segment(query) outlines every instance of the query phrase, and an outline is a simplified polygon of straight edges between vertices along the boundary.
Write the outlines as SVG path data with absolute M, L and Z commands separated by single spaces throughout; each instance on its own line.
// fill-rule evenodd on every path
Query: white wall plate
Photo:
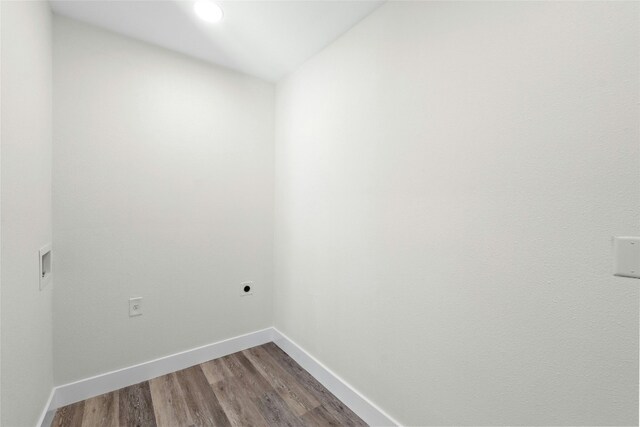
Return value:
M 613 241 L 614 245 L 614 275 L 623 277 L 640 278 L 640 237 L 628 237 L 614 237 Z

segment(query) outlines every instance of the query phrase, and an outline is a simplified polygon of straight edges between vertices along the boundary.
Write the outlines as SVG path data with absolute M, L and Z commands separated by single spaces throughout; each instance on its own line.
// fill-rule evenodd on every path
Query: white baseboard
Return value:
M 273 341 L 273 328 L 269 328 L 261 330 L 167 356 L 129 367 L 106 373 L 71 383 L 55 387 L 55 394 L 52 404 L 53 409 L 93 397 L 128 386 L 149 380 L 157 377 L 240 351 Z
M 75 382 L 55 387 L 39 420 L 37 426 L 42 427 L 49 427 L 54 413 L 57 408 L 148 380 L 253 347 L 273 341 L 277 345 L 368 424 L 374 426 L 401 425 L 289 338 L 273 327 L 261 330 L 171 355 L 129 367 L 102 374 Z
M 325 366 L 292 340 L 273 327 L 273 341 L 278 346 L 325 387 L 369 425 L 374 426 L 399 426 L 401 425 L 345 381 Z
M 50 427 L 52 420 L 53 422 L 53 417 L 55 409 L 53 406 L 53 404 L 55 393 L 55 388 L 53 388 L 50 393 L 49 397 L 41 414 L 37 422 L 36 427 Z

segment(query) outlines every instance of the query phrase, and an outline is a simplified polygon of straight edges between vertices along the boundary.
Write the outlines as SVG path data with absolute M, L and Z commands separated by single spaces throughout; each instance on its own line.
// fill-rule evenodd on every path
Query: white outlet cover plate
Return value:
M 250 281 L 245 281 L 247 282 L 242 282 L 240 285 L 240 296 L 246 296 L 253 295 L 255 285 L 254 282 Z M 245 286 L 250 286 L 250 291 L 246 292 L 244 290 Z
M 623 277 L 640 278 L 640 237 L 614 237 L 614 275 Z
M 129 298 L 129 316 L 132 317 L 138 316 L 142 315 L 142 297 L 137 297 L 133 298 Z

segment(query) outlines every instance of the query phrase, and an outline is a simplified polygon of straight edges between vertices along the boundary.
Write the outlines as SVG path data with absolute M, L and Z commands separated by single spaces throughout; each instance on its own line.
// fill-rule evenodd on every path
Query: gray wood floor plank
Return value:
M 85 403 L 84 412 L 82 420 L 82 425 L 86 426 L 105 427 L 119 427 L 119 391 L 108 393 L 86 400 Z
M 333 416 L 325 407 L 321 405 L 308 412 L 301 417 L 306 426 L 339 426 L 344 425 L 340 421 Z
M 259 347 L 255 347 L 242 352 L 246 357 L 269 382 L 276 391 L 298 415 L 302 415 L 320 405 L 319 401 L 315 397 L 296 381 L 296 379 L 283 368 L 263 349 Z
M 52 425 L 52 427 L 78 427 L 82 426 L 82 423 L 84 411 L 85 401 L 81 401 L 58 409 L 54 418 Z
M 189 426 L 194 424 L 192 417 L 184 397 L 184 393 L 179 384 L 175 373 L 173 373 L 150 380 L 149 382 L 156 422 L 159 427 Z
M 215 394 L 233 426 L 268 426 L 267 422 L 239 382 L 233 378 L 219 381 L 212 386 Z
M 145 382 L 133 385 L 119 390 L 119 424 L 123 427 L 156 427 L 155 418 L 151 395 L 148 382 Z
M 223 380 L 232 378 L 233 374 L 221 359 L 216 359 L 203 363 L 200 365 L 210 384 L 214 384 L 218 382 Z
M 198 426 L 229 426 L 231 425 L 214 392 L 207 380 L 202 370 L 199 366 L 195 366 L 175 373 L 181 388 L 184 393 L 184 397 L 192 417 L 194 424 Z
M 258 408 L 271 426 L 284 426 L 291 427 L 304 426 L 304 422 L 299 418 L 295 414 L 282 398 L 274 391 L 270 391 L 255 399 Z
M 241 384 L 249 395 L 253 397 L 261 397 L 264 393 L 273 391 L 273 389 L 269 383 L 246 358 L 242 353 L 236 353 L 222 358 L 225 364 L 234 375 L 235 379 Z
M 368 425 L 366 423 L 338 399 L 334 397 L 334 398 L 324 403 L 323 406 L 332 416 L 340 421 L 341 425 L 345 426 L 356 427 L 365 427 Z

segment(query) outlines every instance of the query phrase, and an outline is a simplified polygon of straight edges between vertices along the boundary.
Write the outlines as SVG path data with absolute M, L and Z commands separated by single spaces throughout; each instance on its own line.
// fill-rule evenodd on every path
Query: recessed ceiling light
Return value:
M 203 20 L 207 22 L 213 23 L 218 22 L 222 20 L 224 14 L 220 6 L 215 3 L 211 1 L 205 0 L 197 0 L 194 5 L 194 10 L 197 16 Z

